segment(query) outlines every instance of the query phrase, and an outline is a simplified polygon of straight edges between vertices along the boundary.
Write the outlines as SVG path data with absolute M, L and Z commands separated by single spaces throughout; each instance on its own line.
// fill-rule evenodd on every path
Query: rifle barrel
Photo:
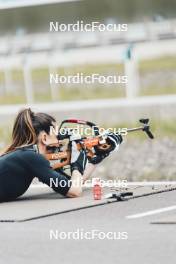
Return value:
M 144 127 L 142 126 L 139 127 L 127 129 L 127 132 L 132 132 L 136 131 L 143 130 Z

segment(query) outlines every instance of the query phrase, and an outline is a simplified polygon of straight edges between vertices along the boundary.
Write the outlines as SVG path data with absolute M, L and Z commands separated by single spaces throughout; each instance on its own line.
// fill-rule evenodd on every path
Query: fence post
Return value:
M 128 80 L 126 84 L 126 94 L 127 98 L 133 98 L 137 96 L 139 91 L 139 76 L 138 67 L 138 63 L 134 57 L 133 54 L 133 46 L 131 43 L 126 50 L 125 57 L 124 70 L 125 68 L 125 75 L 126 75 Z
M 4 73 L 5 87 L 5 93 L 6 95 L 10 94 L 13 90 L 12 79 L 11 69 L 7 66 L 7 68 L 5 65 Z
M 50 80 L 50 74 L 57 74 L 57 70 L 56 66 L 53 66 L 50 62 L 49 67 L 49 78 L 50 88 L 52 101 L 57 101 L 58 98 L 59 100 L 59 93 L 58 88 L 59 84 L 51 83 Z
M 34 102 L 34 95 L 32 82 L 31 69 L 26 60 L 25 59 L 23 66 L 23 72 L 24 80 L 25 92 L 26 102 L 29 103 L 29 104 Z

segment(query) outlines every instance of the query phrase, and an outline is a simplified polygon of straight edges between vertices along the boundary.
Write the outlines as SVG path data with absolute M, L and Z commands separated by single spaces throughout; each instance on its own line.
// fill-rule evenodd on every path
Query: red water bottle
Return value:
M 101 200 L 102 198 L 102 188 L 101 183 L 99 178 L 97 178 L 96 180 L 95 178 L 93 189 L 93 194 L 94 200 Z

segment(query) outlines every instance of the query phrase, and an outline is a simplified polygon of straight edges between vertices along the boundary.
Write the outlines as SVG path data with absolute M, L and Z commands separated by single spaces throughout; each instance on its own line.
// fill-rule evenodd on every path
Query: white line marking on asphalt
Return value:
M 161 213 L 169 211 L 176 210 L 176 206 L 175 205 L 173 206 L 167 207 L 154 210 L 148 211 L 146 212 L 133 215 L 126 216 L 126 218 L 131 219 L 139 218 L 152 215 Z

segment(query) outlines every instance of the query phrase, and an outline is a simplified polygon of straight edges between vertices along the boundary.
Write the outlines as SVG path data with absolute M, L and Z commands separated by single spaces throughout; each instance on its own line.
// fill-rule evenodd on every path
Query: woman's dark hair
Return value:
M 15 120 L 12 133 L 12 142 L 10 146 L 6 149 L 4 154 L 11 152 L 18 148 L 29 145 L 36 144 L 37 142 L 38 136 L 41 131 L 45 131 L 48 135 L 50 131 L 50 126 L 53 126 L 53 122 L 57 121 L 51 116 L 47 114 L 43 113 L 36 113 L 32 112 L 30 108 L 23 110 L 19 112 Z

